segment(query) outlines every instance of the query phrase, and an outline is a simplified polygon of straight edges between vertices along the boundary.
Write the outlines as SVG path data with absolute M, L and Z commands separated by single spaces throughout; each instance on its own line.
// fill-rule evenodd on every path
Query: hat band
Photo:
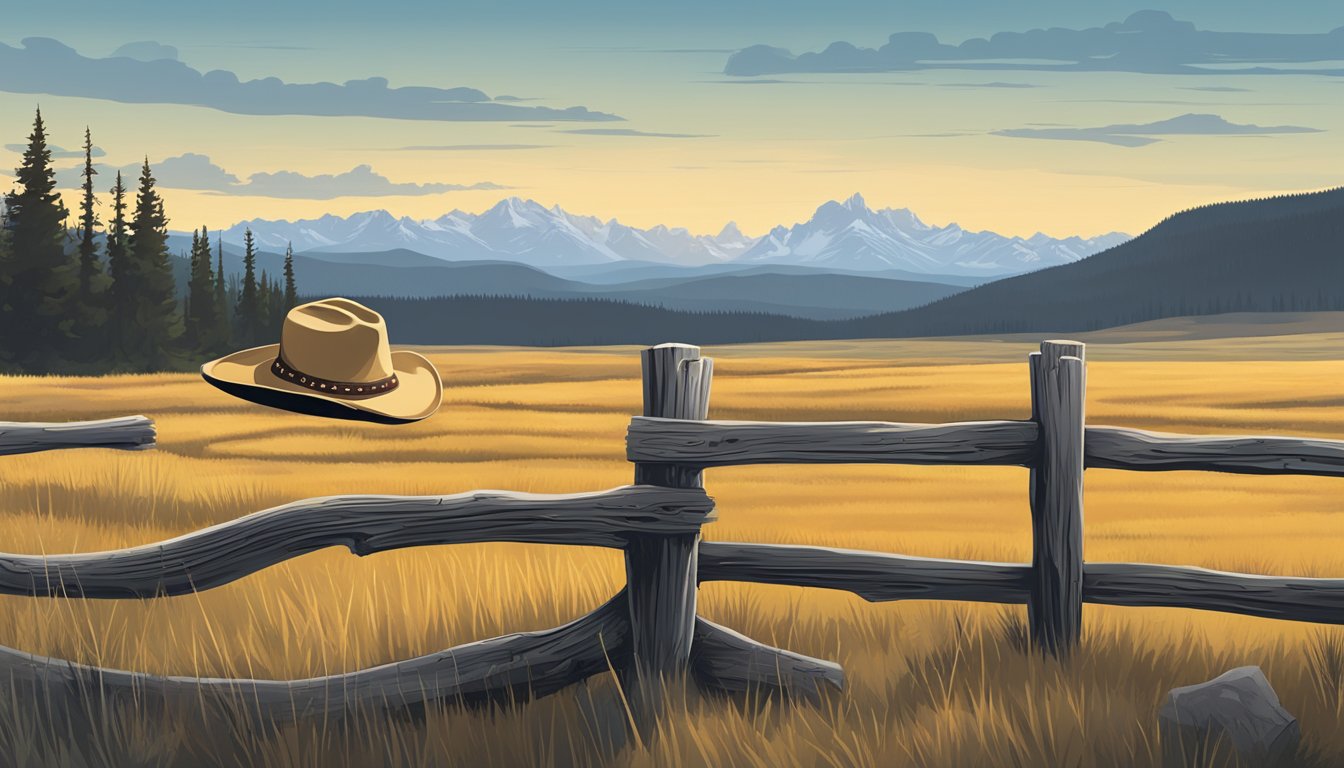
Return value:
M 283 380 L 288 380 L 312 390 L 341 397 L 349 397 L 353 398 L 385 393 L 396 389 L 399 383 L 396 375 L 369 382 L 352 382 L 332 380 L 314 376 L 296 369 L 281 357 L 277 356 L 271 367 L 272 373 Z

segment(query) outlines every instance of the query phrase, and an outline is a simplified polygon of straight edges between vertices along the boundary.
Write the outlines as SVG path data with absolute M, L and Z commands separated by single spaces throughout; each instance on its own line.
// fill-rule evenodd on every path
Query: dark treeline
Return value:
M 1344 187 L 1327 191 L 1205 206 L 1174 215 L 1131 241 L 1081 261 L 987 284 L 918 308 L 853 321 L 854 336 L 909 336 L 1028 332 L 1086 331 L 1169 317 L 1244 312 L 1316 311 L 1344 310 Z
M 693 343 L 713 344 L 823 338 L 833 337 L 833 323 L 763 313 L 718 311 L 692 312 L 608 299 L 552 299 L 509 296 L 461 295 L 431 298 L 357 297 L 358 301 L 381 313 L 387 321 L 391 342 L 402 344 L 473 344 L 547 346 L 626 344 L 655 344 L 678 338 Z
M 225 351 L 275 341 L 285 312 L 298 301 L 291 251 L 287 254 L 282 279 L 255 273 L 256 251 L 248 232 L 244 278 L 227 282 L 222 269 L 222 242 L 214 259 L 208 230 L 194 231 L 186 282 L 179 290 L 168 242 L 168 217 L 147 158 L 136 180 L 123 178 L 119 171 L 109 191 L 110 220 L 100 218 L 91 131 L 85 129 L 83 178 L 73 223 L 56 185 L 46 128 L 39 109 L 16 175 L 16 187 L 5 196 L 0 213 L 0 371 L 8 373 L 92 373 L 165 370 L 185 367 Z

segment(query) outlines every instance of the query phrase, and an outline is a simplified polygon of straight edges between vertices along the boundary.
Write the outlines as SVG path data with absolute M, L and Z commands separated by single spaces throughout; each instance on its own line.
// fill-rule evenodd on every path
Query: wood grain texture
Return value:
M 1308 438 L 1259 436 L 1208 436 L 1165 433 L 1115 427 L 1097 426 L 1086 429 L 1086 463 L 1088 467 L 1145 471 L 1190 470 L 1253 474 L 1288 474 L 1344 477 L 1344 441 Z
M 644 532 L 631 536 L 625 551 L 631 639 L 631 660 L 624 672 L 636 725 L 646 737 L 653 735 L 664 708 L 668 686 L 679 683 L 688 672 L 696 619 L 698 546 L 701 534 L 698 529 L 674 533 Z M 641 351 L 644 415 L 677 419 L 703 419 L 707 417 L 713 369 L 713 360 L 701 357 L 699 347 L 681 344 L 664 344 Z M 696 467 L 636 464 L 634 470 L 635 483 L 698 491 L 702 486 L 702 472 Z
M 953 600 L 1018 604 L 1028 602 L 1031 581 L 1030 566 L 1022 564 L 929 559 L 879 553 L 816 547 L 725 542 L 701 543 L 700 577 L 702 581 L 734 581 L 845 590 L 875 602 L 908 599 Z M 1082 602 L 1133 607 L 1170 607 L 1222 612 L 1276 619 L 1344 625 L 1344 579 L 1267 576 L 1215 571 L 1196 567 L 1125 563 L 1087 563 L 1083 565 Z
M 636 416 L 627 431 L 627 456 L 631 461 L 678 463 L 700 468 L 756 464 L 801 463 L 880 463 L 930 465 L 1026 465 L 1034 460 L 1037 453 L 1038 424 L 1030 421 L 988 421 L 941 424 L 910 424 L 879 422 L 818 422 L 684 421 Z
M 0 422 L 0 456 L 22 454 L 59 449 L 97 447 L 127 450 L 140 450 L 153 448 L 157 439 L 153 421 L 146 417 L 138 415 L 101 420 L 58 423 L 25 422 Z
M 87 666 L 0 647 L 0 678 L 10 686 L 4 695 L 79 707 L 81 701 L 134 700 L 138 705 L 184 706 L 219 705 L 272 722 L 338 715 L 353 711 L 384 710 L 416 711 L 435 703 L 461 703 L 510 702 L 543 696 L 610 668 L 608 663 L 620 663 L 628 649 L 628 623 L 623 590 L 595 611 L 562 627 L 543 631 L 512 634 L 468 644 L 413 659 L 337 675 L 296 680 L 260 680 L 164 676 Z
M 107 552 L 55 555 L 0 554 L 0 594 L 105 598 L 137 598 L 181 594 L 218 587 L 276 563 L 330 546 L 344 546 L 357 556 L 413 546 L 495 541 L 623 548 L 633 533 L 694 534 L 714 508 L 703 490 L 628 486 L 597 493 L 559 495 L 482 491 L 446 496 L 339 496 L 302 500 L 158 543 Z
M 840 691 L 844 684 L 843 671 L 838 664 L 764 645 L 734 631 L 698 617 L 695 627 L 695 641 L 691 657 L 692 670 L 698 682 L 707 688 L 723 693 L 737 695 L 751 693 L 777 694 L 819 704 L 828 691 Z
M 733 542 L 703 542 L 700 548 L 699 572 L 701 581 L 733 581 L 831 589 L 848 591 L 874 602 L 905 600 L 958 600 L 1018 604 L 1026 603 L 1030 580 L 1029 565 L 1018 564 L 932 559 L 881 553 L 808 546 L 761 544 Z
M 1254 575 L 1216 571 L 1193 567 L 1124 563 L 1088 563 L 1084 570 L 1084 599 L 1090 603 L 1138 607 L 1172 607 L 1221 612 L 1276 619 L 1344 625 L 1344 579 L 1310 578 Z
M 1031 589 L 1028 602 L 1028 621 L 1034 645 L 1050 655 L 1065 655 L 1075 648 L 1081 637 L 1084 438 L 1085 366 L 1082 358 L 1086 351 L 1082 343 L 1063 341 L 1043 341 L 1040 353 L 1030 356 L 1033 412 L 1040 426 L 1040 457 L 1030 478 L 1033 538 Z

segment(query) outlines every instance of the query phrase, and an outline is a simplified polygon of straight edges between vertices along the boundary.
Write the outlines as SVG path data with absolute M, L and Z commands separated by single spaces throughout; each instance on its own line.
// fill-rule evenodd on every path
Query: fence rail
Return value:
M 1082 629 L 1082 604 L 1199 609 L 1278 619 L 1344 625 L 1344 579 L 1267 576 L 1154 564 L 1084 562 L 1082 545 L 1083 477 L 1086 467 L 1141 471 L 1196 470 L 1239 473 L 1344 476 L 1344 441 L 1300 438 L 1179 435 L 1085 424 L 1085 347 L 1077 342 L 1044 342 L 1029 358 L 1032 419 L 922 424 L 875 422 L 784 423 L 707 420 L 713 365 L 695 346 L 665 345 L 643 350 L 644 415 L 632 418 L 626 440 L 636 484 L 597 493 L 554 495 L 478 491 L 448 496 L 338 496 L 298 501 L 159 543 L 107 552 L 45 556 L 0 553 L 0 593 L 40 597 L 155 598 L 214 588 L 288 559 L 329 546 L 344 546 L 357 556 L 411 546 L 496 541 L 612 547 L 625 551 L 627 586 L 593 612 L 555 629 L 503 636 L 346 674 L 297 681 L 169 677 L 86 666 L 0 647 L 0 669 L 17 692 L 66 696 L 96 694 L 171 705 L 208 698 L 269 719 L 282 720 L 371 708 L 419 709 L 435 702 L 513 701 L 547 694 L 613 668 L 627 687 L 638 728 L 652 734 L 668 684 L 687 673 L 708 689 L 734 693 L 756 690 L 814 700 L 844 684 L 839 665 L 762 644 L 697 616 L 696 593 L 701 581 L 734 581 L 845 590 L 871 601 L 946 600 L 1027 604 L 1031 642 L 1047 654 L 1065 655 L 1077 645 Z M 804 546 L 700 541 L 700 528 L 715 517 L 714 503 L 701 486 L 705 468 L 779 463 L 816 464 L 856 463 L 1026 466 L 1033 533 L 1032 563 L 973 562 Z M 153 448 L 154 425 L 142 416 L 96 422 L 0 425 L 0 455 L 76 447 Z

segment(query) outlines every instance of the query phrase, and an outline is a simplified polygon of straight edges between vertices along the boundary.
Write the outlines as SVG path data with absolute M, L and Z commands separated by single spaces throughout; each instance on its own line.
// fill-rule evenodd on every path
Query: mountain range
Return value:
M 684 228 L 661 225 L 642 229 L 592 216 L 573 215 L 557 206 L 548 208 L 534 201 L 509 197 L 479 215 L 456 210 L 433 219 L 398 218 L 384 210 L 295 221 L 257 219 L 240 223 L 223 232 L 226 243 L 241 244 L 244 231 L 250 229 L 262 249 L 281 252 L 290 242 L 299 253 L 370 253 L 405 250 L 448 261 L 508 261 L 550 270 L 631 262 L 684 266 L 723 264 L 804 266 L 827 271 L 866 272 L 897 270 L 915 274 L 956 276 L 990 279 L 1073 262 L 1128 240 L 1128 234 L 1111 233 L 1092 238 L 1054 238 L 1041 234 L 1026 238 L 966 230 L 953 223 L 942 227 L 926 224 L 908 209 L 871 210 L 859 194 L 846 201 L 824 203 L 808 221 L 775 228 L 761 238 L 748 237 L 731 221 L 717 235 L 697 235 Z
M 720 309 L 711 314 L 604 297 L 580 301 L 522 297 L 455 296 L 418 299 L 371 297 L 365 301 L 396 322 L 400 339 L 417 343 L 474 343 L 556 345 L 655 343 L 674 338 L 706 343 L 1030 333 L 1038 338 L 1179 317 L 1232 314 L 1238 323 L 1277 324 L 1272 318 L 1344 311 L 1344 187 L 1327 191 L 1211 205 L 1174 215 L 1133 240 L 1084 260 L 990 282 L 902 311 L 834 319 Z M 896 281 L 859 277 L 880 293 Z M 840 288 L 847 295 L 854 286 Z

